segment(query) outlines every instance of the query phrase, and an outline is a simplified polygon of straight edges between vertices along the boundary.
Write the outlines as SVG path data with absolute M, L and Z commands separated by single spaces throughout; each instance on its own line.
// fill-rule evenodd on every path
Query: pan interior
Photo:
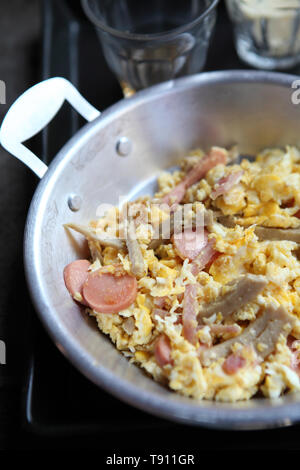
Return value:
M 84 224 L 95 218 L 99 204 L 119 205 L 120 197 L 132 200 L 155 191 L 157 174 L 162 170 L 171 169 L 188 150 L 197 147 L 208 148 L 212 145 L 229 147 L 238 142 L 242 155 L 253 155 L 263 148 L 271 146 L 282 147 L 287 144 L 300 146 L 300 106 L 293 105 L 291 98 L 291 84 L 295 77 L 257 72 L 220 72 L 187 78 L 159 86 L 141 93 L 112 107 L 94 122 L 87 125 L 68 142 L 56 157 L 37 189 L 28 216 L 25 237 L 25 264 L 27 280 L 36 309 L 45 326 L 62 352 L 89 378 L 123 400 L 152 413 L 188 423 L 223 428 L 259 428 L 289 424 L 300 419 L 299 395 L 288 395 L 277 400 L 256 399 L 246 403 L 225 404 L 191 400 L 168 390 L 147 377 L 141 369 L 129 363 L 72 300 L 65 289 L 62 274 L 64 266 L 75 259 L 86 255 L 86 246 L 80 234 L 68 234 L 62 224 L 69 222 Z M 116 150 L 117 142 L 124 135 L 132 141 L 132 150 L 127 157 L 120 157 Z M 69 196 L 75 194 L 81 199 L 80 209 L 74 213 L 68 206 Z

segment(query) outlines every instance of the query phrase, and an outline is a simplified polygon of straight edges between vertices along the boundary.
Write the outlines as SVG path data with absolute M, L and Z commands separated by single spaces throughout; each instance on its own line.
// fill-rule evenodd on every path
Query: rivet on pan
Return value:
M 74 212 L 79 210 L 81 206 L 82 202 L 82 201 L 81 197 L 75 194 L 71 194 L 68 199 L 68 205 L 70 209 L 70 210 L 74 211 Z
M 127 137 L 123 136 L 124 137 L 120 137 L 116 145 L 116 150 L 119 156 L 128 156 L 131 151 L 132 147 L 132 142 Z

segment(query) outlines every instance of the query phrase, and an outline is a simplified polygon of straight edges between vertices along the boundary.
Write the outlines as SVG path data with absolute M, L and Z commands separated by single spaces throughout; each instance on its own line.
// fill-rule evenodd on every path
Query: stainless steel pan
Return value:
M 290 86 L 296 77 L 280 74 L 259 72 L 229 71 L 197 75 L 165 83 L 136 94 L 133 98 L 121 101 L 101 114 L 84 100 L 69 82 L 60 78 L 51 79 L 30 89 L 12 106 L 3 122 L 0 135 L 2 145 L 31 168 L 41 179 L 32 201 L 26 225 L 24 254 L 27 281 L 35 307 L 43 323 L 58 347 L 80 371 L 94 382 L 122 400 L 151 413 L 181 422 L 218 428 L 254 429 L 288 425 L 300 420 L 300 395 L 291 394 L 277 400 L 257 399 L 244 403 L 224 404 L 205 401 L 201 402 L 182 397 L 157 384 L 124 358 L 71 299 L 64 285 L 62 274 L 64 265 L 83 255 L 84 246 L 80 236 L 71 239 L 62 227 L 65 222 L 86 222 L 95 216 L 99 203 L 117 204 L 120 195 L 134 198 L 139 194 L 153 192 L 157 173 L 175 164 L 177 159 L 186 150 L 196 146 L 207 147 L 212 144 L 226 146 L 237 142 L 243 154 L 252 154 L 263 147 L 290 144 L 300 145 L 300 107 L 292 103 L 291 96 L 294 91 Z M 82 128 L 61 150 L 48 168 L 21 144 L 46 125 L 56 113 L 65 98 L 69 100 L 73 106 L 91 122 Z

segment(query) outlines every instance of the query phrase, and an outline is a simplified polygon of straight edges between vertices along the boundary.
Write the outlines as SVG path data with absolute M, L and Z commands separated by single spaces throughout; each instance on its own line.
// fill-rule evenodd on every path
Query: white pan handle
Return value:
M 2 123 L 0 131 L 0 142 L 4 148 L 28 166 L 41 179 L 47 170 L 47 166 L 32 152 L 22 144 L 29 139 L 43 129 L 53 118 L 59 110 L 66 99 L 87 121 L 91 121 L 100 115 L 100 112 L 89 103 L 68 80 L 61 77 L 55 77 L 41 82 L 30 88 L 17 99 L 8 111 Z

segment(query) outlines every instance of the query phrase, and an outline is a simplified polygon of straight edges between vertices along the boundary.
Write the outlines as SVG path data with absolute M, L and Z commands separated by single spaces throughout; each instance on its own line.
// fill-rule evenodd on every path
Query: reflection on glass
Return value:
M 229 13 L 234 24 L 236 48 L 241 59 L 253 66 L 266 69 L 282 69 L 292 67 L 300 62 L 300 0 L 226 0 Z
M 146 2 L 139 0 L 82 0 L 83 8 L 96 27 L 107 62 L 112 70 L 118 78 L 126 95 L 154 84 L 177 77 L 195 73 L 201 71 L 205 63 L 208 45 L 216 18 L 216 7 L 219 0 L 153 0 Z

